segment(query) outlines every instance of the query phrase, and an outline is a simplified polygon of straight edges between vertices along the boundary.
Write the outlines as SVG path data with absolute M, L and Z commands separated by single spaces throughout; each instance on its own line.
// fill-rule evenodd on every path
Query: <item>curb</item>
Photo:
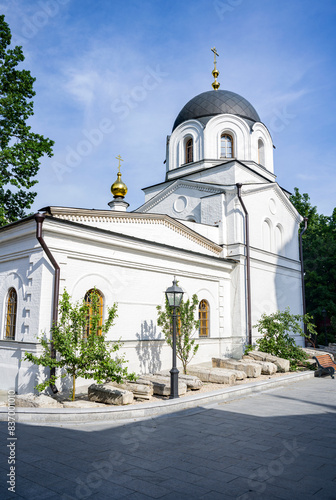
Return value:
M 229 387 L 212 392 L 194 395 L 182 398 L 138 405 L 128 405 L 124 407 L 90 408 L 26 408 L 20 407 L 15 409 L 15 422 L 28 423 L 87 422 L 100 421 L 108 421 L 125 420 L 150 417 L 154 417 L 221 401 L 228 401 L 253 394 L 280 387 L 291 383 L 314 378 L 314 371 L 306 371 L 297 374 L 293 374 L 272 380 L 252 383 L 247 385 Z M 7 421 L 8 414 L 7 407 L 0 408 L 0 421 Z

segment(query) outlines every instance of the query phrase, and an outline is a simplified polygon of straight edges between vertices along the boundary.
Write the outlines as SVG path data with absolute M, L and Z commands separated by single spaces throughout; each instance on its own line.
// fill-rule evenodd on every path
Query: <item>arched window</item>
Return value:
M 263 249 L 267 251 L 271 251 L 271 225 L 270 221 L 266 219 L 263 223 L 262 229 L 263 245 Z
M 221 157 L 224 158 L 232 158 L 233 156 L 233 141 L 232 136 L 226 133 L 225 133 L 221 135 Z
M 199 304 L 199 336 L 202 337 L 209 337 L 209 305 L 208 301 L 203 299 Z
M 84 298 L 85 302 L 88 306 L 87 323 L 84 332 L 84 336 L 86 339 L 91 332 L 92 334 L 92 318 L 95 312 L 94 309 L 96 306 L 96 310 L 99 316 L 96 332 L 99 335 L 101 335 L 101 330 L 103 319 L 103 297 L 100 291 L 94 288 L 87 291 Z
M 17 294 L 15 288 L 10 288 L 8 292 L 7 302 L 6 327 L 5 338 L 9 340 L 15 340 L 16 319 L 17 311 Z
M 258 163 L 263 166 L 265 165 L 265 157 L 264 144 L 262 140 L 260 138 L 258 141 Z
M 275 244 L 276 252 L 281 255 L 285 254 L 284 253 L 283 242 L 283 232 L 282 227 L 280 224 L 276 224 L 278 225 L 275 228 Z
M 189 163 L 193 162 L 193 139 L 191 138 L 187 140 L 185 147 L 185 163 Z

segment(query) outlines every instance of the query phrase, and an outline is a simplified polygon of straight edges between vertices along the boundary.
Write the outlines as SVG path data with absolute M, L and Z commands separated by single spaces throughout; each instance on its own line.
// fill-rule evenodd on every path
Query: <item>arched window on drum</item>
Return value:
M 199 336 L 202 337 L 209 337 L 210 329 L 210 309 L 209 304 L 207 300 L 203 299 L 199 304 Z
M 185 163 L 189 163 L 193 162 L 193 140 L 192 138 L 188 138 L 185 145 Z
M 221 136 L 221 158 L 233 158 L 234 154 L 233 153 L 233 140 L 232 136 L 224 132 Z
M 263 166 L 265 166 L 265 149 L 264 144 L 261 138 L 260 140 L 259 138 L 258 143 L 258 163 Z

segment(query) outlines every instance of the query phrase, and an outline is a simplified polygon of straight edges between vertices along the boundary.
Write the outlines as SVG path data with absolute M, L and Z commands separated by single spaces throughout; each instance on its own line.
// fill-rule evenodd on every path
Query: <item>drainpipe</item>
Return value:
M 35 219 L 37 224 L 36 231 L 36 237 L 45 253 L 46 253 L 49 259 L 55 270 L 54 279 L 53 307 L 52 312 L 52 324 L 55 325 L 57 324 L 58 316 L 58 300 L 59 296 L 60 274 L 60 268 L 57 263 L 50 251 L 43 238 L 42 233 L 42 225 L 45 218 L 45 215 L 39 213 L 35 215 Z M 56 352 L 53 345 L 51 340 L 51 357 L 56 359 Z M 56 393 L 59 392 L 54 384 L 49 384 L 53 392 Z M 50 368 L 50 376 L 55 376 L 55 367 Z
M 304 270 L 303 253 L 302 237 L 305 232 L 307 229 L 308 222 L 308 218 L 304 216 L 303 222 L 304 220 L 304 226 L 299 236 L 299 247 L 301 266 L 301 277 L 302 291 L 303 309 L 303 313 L 305 316 L 306 312 L 306 308 L 305 291 Z M 304 326 L 304 333 L 307 334 L 307 327 L 305 323 Z
M 249 345 L 252 345 L 252 323 L 251 300 L 251 289 L 250 266 L 250 249 L 249 226 L 249 215 L 241 196 L 241 192 L 242 184 L 237 182 L 237 195 L 243 209 L 245 216 L 245 235 L 246 257 L 246 276 L 247 298 L 247 312 L 248 334 L 248 341 Z

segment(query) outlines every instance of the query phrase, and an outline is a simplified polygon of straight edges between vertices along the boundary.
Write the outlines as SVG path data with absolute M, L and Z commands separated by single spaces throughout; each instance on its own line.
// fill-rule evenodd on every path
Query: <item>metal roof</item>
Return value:
M 261 122 L 260 118 L 254 107 L 243 97 L 233 92 L 225 90 L 213 90 L 211 91 L 203 92 L 192 99 L 183 107 L 176 119 L 173 128 L 173 130 L 179 125 L 184 122 L 191 119 L 198 119 L 204 117 L 211 117 L 220 114 L 233 114 L 254 122 Z

